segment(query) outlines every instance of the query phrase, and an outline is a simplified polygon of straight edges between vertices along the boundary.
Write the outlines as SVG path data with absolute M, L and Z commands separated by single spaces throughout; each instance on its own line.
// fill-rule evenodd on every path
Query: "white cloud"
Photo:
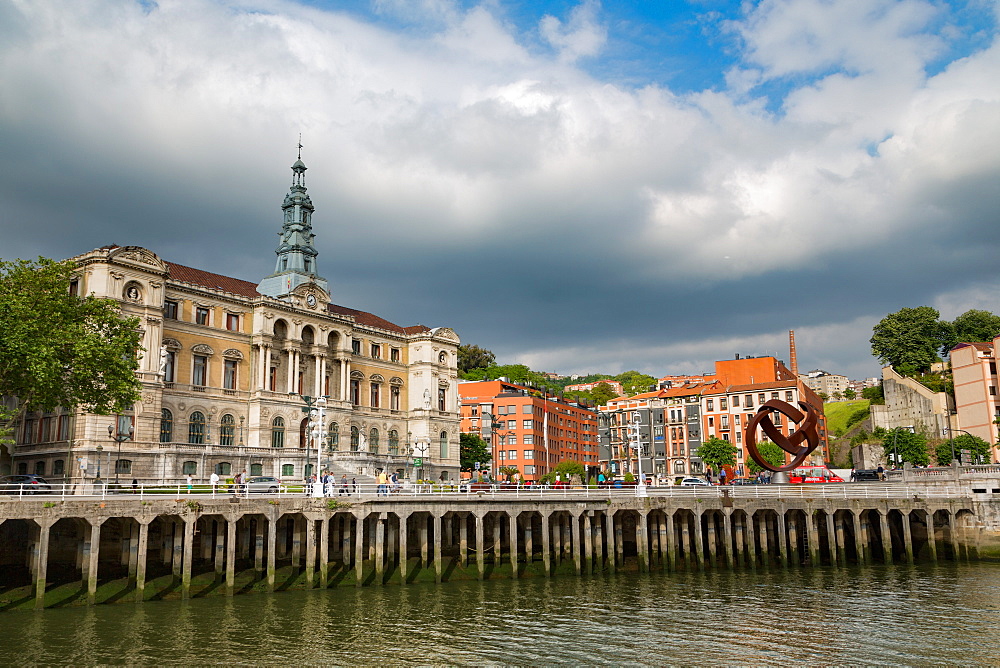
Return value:
M 539 29 L 542 36 L 550 45 L 558 51 L 560 60 L 566 63 L 572 63 L 583 57 L 591 57 L 597 55 L 605 44 L 607 39 L 607 32 L 605 27 L 599 23 L 597 15 L 601 4 L 595 0 L 586 0 L 571 11 L 569 21 L 566 25 L 557 17 L 548 14 L 539 22 Z

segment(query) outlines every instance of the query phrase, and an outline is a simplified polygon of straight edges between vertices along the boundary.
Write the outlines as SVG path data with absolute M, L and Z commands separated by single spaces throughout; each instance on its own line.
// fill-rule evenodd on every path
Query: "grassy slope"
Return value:
M 826 416 L 828 429 L 830 434 L 835 434 L 839 431 L 846 432 L 848 419 L 857 410 L 868 407 L 870 402 L 866 399 L 829 402 L 824 403 L 824 412 Z

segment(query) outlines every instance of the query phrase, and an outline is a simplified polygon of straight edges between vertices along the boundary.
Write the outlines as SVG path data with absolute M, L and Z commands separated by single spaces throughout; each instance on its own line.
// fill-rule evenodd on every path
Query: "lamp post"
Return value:
M 98 486 L 101 482 L 101 460 L 103 448 L 99 442 L 96 447 L 97 455 L 97 468 L 95 482 Z
M 631 424 L 628 429 L 630 439 L 634 444 L 637 456 L 637 467 L 639 478 L 636 488 L 636 496 L 641 497 L 647 496 L 647 491 L 642 470 L 641 460 L 642 456 L 641 447 L 642 446 L 640 429 L 641 417 L 638 411 L 632 412 L 632 419 Z
M 303 394 L 302 399 L 307 405 L 301 410 L 309 415 L 309 435 L 316 448 L 316 464 L 314 472 L 316 479 L 311 486 L 311 497 L 324 497 L 324 492 L 320 474 L 321 468 L 322 442 L 326 435 L 325 420 L 325 410 L 327 403 L 327 396 L 321 396 L 314 398 Z M 306 456 L 307 461 L 309 456 L 308 440 L 307 439 Z
M 418 479 L 422 480 L 424 477 L 424 458 L 427 452 L 430 448 L 430 441 L 425 441 L 422 439 L 418 438 L 414 446 L 414 450 L 419 452 L 419 458 L 414 458 L 414 467 L 415 469 L 419 468 L 420 473 L 419 474 Z
M 118 414 L 116 417 L 116 425 L 108 425 L 109 438 L 117 442 L 118 449 L 115 470 L 115 484 L 118 485 L 119 479 L 120 459 L 121 445 L 123 441 L 129 440 L 133 437 L 134 429 L 130 417 Z M 123 429 L 123 419 L 128 420 L 127 429 Z
M 954 444 L 954 438 L 952 435 L 949 440 L 951 448 L 952 459 L 950 465 L 953 466 L 956 460 L 956 456 Z M 971 433 L 965 430 L 961 429 L 955 429 L 948 427 L 946 431 L 952 432 L 956 432 L 956 431 L 964 433 L 971 437 L 975 437 Z M 962 463 L 960 459 L 958 459 L 959 463 Z

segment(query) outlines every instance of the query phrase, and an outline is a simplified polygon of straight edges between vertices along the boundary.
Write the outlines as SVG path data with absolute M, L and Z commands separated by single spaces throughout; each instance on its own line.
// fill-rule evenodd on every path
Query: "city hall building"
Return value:
M 379 469 L 394 470 L 411 479 L 457 480 L 459 467 L 459 408 L 457 396 L 457 336 L 450 328 L 402 327 L 370 313 L 331 303 L 327 281 L 319 276 L 312 223 L 314 209 L 305 185 L 306 167 L 299 158 L 292 167 L 292 185 L 282 204 L 283 220 L 274 273 L 254 283 L 173 263 L 140 246 L 106 246 L 73 258 L 80 269 L 70 290 L 119 300 L 124 314 L 140 318 L 145 351 L 140 362 L 142 397 L 128 414 L 115 417 L 68 411 L 28 414 L 17 428 L 17 439 L 7 462 L 11 473 L 38 473 L 57 482 L 105 481 L 175 483 L 191 475 L 201 483 L 214 471 L 224 478 L 245 470 L 251 475 L 272 475 L 293 483 L 313 473 L 316 465 L 365 481 Z M 325 415 L 319 437 L 311 436 L 307 403 L 325 396 Z

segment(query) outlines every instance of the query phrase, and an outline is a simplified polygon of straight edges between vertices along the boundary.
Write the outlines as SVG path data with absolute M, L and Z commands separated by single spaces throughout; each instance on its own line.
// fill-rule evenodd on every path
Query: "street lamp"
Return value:
M 956 456 L 954 444 L 954 439 L 952 435 L 949 440 L 950 442 L 952 458 L 950 465 L 954 467 L 954 463 L 956 460 Z M 945 427 L 947 431 L 952 432 L 958 431 L 966 434 L 971 437 L 975 437 L 971 433 L 965 430 L 961 429 L 954 429 L 949 427 Z M 957 460 L 962 463 L 960 459 Z
M 103 448 L 99 442 L 96 447 L 97 455 L 97 470 L 96 474 L 95 483 L 99 485 L 101 482 L 101 460 Z
M 118 446 L 118 456 L 115 467 L 115 484 L 118 485 L 119 479 L 120 460 L 121 445 L 123 441 L 129 440 L 133 437 L 134 429 L 130 416 L 116 415 L 116 425 L 108 425 L 109 438 L 117 442 Z M 127 421 L 127 428 L 123 429 L 126 423 L 123 421 Z
M 306 405 L 302 410 L 309 415 L 310 436 L 315 444 L 317 460 L 314 474 L 316 479 L 312 486 L 312 497 L 324 497 L 324 492 L 320 474 L 321 468 L 322 443 L 326 436 L 325 419 L 325 409 L 328 401 L 324 395 L 314 399 L 309 396 L 301 396 Z M 308 442 L 307 440 L 306 458 L 308 461 L 309 453 Z
M 414 446 L 414 450 L 419 453 L 419 458 L 414 458 L 414 468 L 417 469 L 418 467 L 420 472 L 418 478 L 419 480 L 423 480 L 424 476 L 424 458 L 427 452 L 430 448 L 430 440 L 425 441 L 418 438 Z
M 641 466 L 642 452 L 641 434 L 640 429 L 641 417 L 640 412 L 636 411 L 632 413 L 632 419 L 631 424 L 628 428 L 629 439 L 635 446 L 629 445 L 635 448 L 637 456 L 637 467 L 639 478 L 636 489 L 636 496 L 643 497 L 647 496 L 647 491 Z

